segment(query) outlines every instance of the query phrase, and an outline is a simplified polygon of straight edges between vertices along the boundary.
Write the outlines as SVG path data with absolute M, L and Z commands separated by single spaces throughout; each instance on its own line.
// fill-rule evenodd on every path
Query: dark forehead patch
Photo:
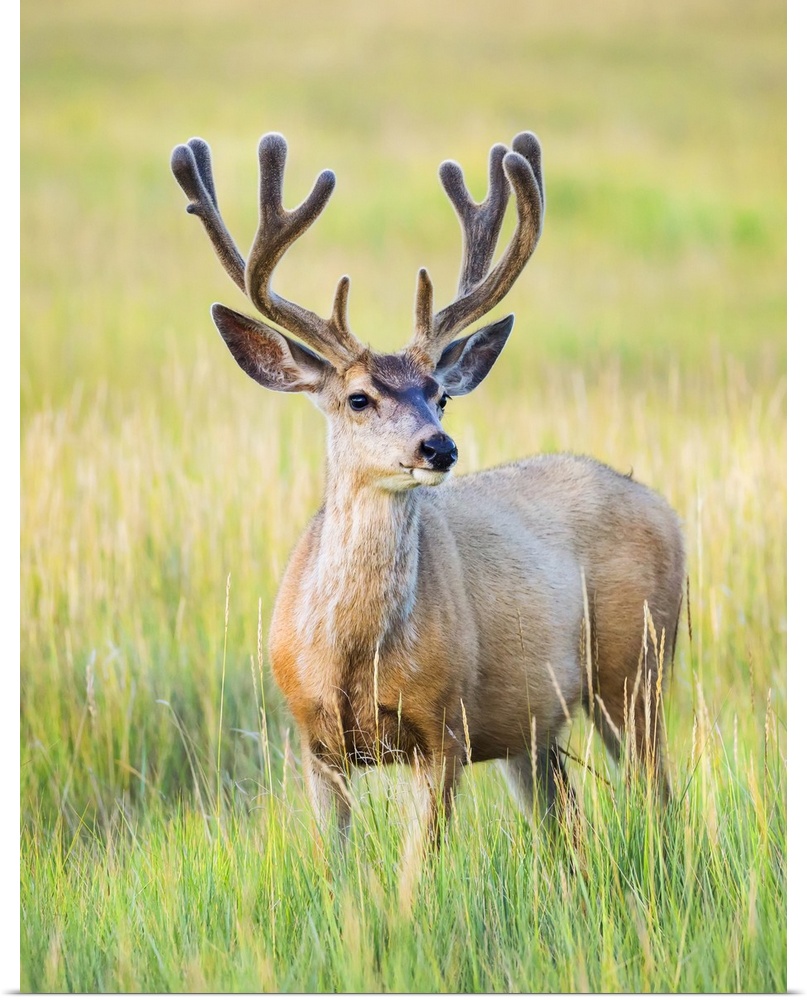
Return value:
M 379 391 L 397 394 L 416 388 L 422 390 L 427 397 L 435 394 L 439 387 L 437 382 L 409 357 L 405 355 L 375 355 L 370 366 L 370 376 L 373 383 Z

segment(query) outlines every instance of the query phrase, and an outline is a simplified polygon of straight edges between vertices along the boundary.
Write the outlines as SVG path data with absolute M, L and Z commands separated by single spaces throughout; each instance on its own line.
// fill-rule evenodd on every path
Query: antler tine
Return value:
M 422 347 L 427 345 L 432 332 L 433 322 L 433 287 L 430 277 L 426 268 L 421 268 L 418 273 L 418 279 L 416 295 L 415 334 L 414 340 L 415 344 Z
M 224 224 L 218 208 L 212 174 L 210 150 L 206 142 L 199 138 L 191 138 L 187 144 L 178 145 L 173 151 L 171 157 L 171 169 L 190 202 L 187 207 L 187 212 L 198 216 L 204 225 L 216 253 L 228 274 L 241 290 L 245 292 L 245 262 L 237 246 Z
M 444 188 L 458 215 L 463 233 L 463 259 L 458 287 L 458 295 L 464 295 L 485 276 L 490 266 L 502 224 L 510 192 L 502 169 L 502 162 L 508 150 L 502 143 L 492 146 L 489 157 L 489 189 L 485 200 L 479 204 L 473 201 L 466 187 L 461 167 L 455 161 L 444 161 L 439 170 L 439 175 Z
M 307 308 L 284 298 L 272 290 L 271 281 L 274 270 L 285 252 L 313 223 L 324 209 L 335 185 L 335 175 L 328 169 L 321 173 L 308 197 L 294 210 L 288 211 L 282 206 L 282 185 L 288 146 L 280 133 L 269 133 L 260 140 L 258 151 L 260 174 L 259 198 L 260 222 L 246 265 L 246 292 L 265 316 L 299 337 L 333 363 L 343 365 L 362 351 L 362 347 L 349 330 L 347 320 L 348 276 L 342 277 L 337 285 L 331 317 L 327 321 Z
M 539 191 L 541 202 L 541 213 L 539 237 L 542 229 L 546 206 L 546 202 L 542 171 L 542 152 L 539 140 L 532 132 L 522 131 L 515 136 L 513 142 L 513 151 L 523 156 L 531 166 Z
M 464 237 L 464 253 L 457 298 L 434 316 L 429 333 L 423 337 L 421 323 L 417 322 L 414 343 L 435 360 L 456 334 L 495 307 L 508 292 L 528 261 L 540 237 L 543 219 L 543 183 L 541 167 L 541 149 L 538 139 L 531 132 L 521 132 L 514 138 L 512 152 L 501 146 L 494 146 L 490 155 L 490 186 L 487 198 L 480 206 L 473 203 L 465 187 L 460 166 L 449 161 L 440 167 L 441 180 L 460 218 Z M 497 265 L 489 270 L 507 204 L 508 186 L 516 196 L 517 220 L 515 232 Z M 421 281 L 418 287 L 416 310 L 419 317 L 424 308 Z
M 211 151 L 207 143 L 201 138 L 195 137 L 188 140 L 187 146 L 191 149 L 196 161 L 196 165 L 203 185 L 209 195 L 214 207 L 218 210 L 218 205 L 212 173 Z

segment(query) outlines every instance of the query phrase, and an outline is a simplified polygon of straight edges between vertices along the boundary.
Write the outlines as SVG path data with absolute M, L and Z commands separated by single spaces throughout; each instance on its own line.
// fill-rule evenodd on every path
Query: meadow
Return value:
M 131 5 L 40 0 L 22 5 L 21 656 L 21 988 L 26 991 L 782 991 L 786 989 L 785 5 L 773 0 L 537 4 L 521 0 L 456 5 L 195 0 Z M 540 451 L 586 452 L 664 493 L 682 517 L 688 550 L 689 593 L 666 710 L 675 803 L 660 815 L 640 782 L 628 786 L 581 718 L 569 732 L 570 770 L 585 816 L 585 835 L 576 847 L 523 820 L 494 766 L 469 768 L 446 847 L 424 872 L 412 914 L 401 913 L 395 890 L 402 837 L 412 814 L 406 773 L 362 776 L 355 789 L 361 806 L 344 864 L 322 857 L 303 792 L 296 736 L 265 657 L 265 632 L 290 548 L 321 500 L 324 442 L 322 419 L 306 399 L 266 393 L 235 367 L 207 315 L 211 301 L 249 308 L 221 269 L 167 166 L 172 146 L 198 134 L 210 141 L 223 216 L 245 249 L 256 226 L 256 140 L 272 129 L 290 140 L 286 202 L 297 203 L 322 167 L 335 169 L 338 189 L 323 216 L 281 264 L 277 285 L 322 312 L 341 273 L 352 275 L 351 328 L 375 347 L 394 350 L 410 338 L 416 268 L 429 266 L 439 306 L 453 297 L 460 256 L 460 231 L 436 174 L 441 159 L 458 159 L 476 196 L 483 197 L 488 148 L 532 128 L 542 139 L 548 211 L 543 238 L 525 273 L 496 315 L 516 312 L 516 328 L 496 368 L 474 396 L 451 402 L 445 422 L 460 448 L 460 474 Z

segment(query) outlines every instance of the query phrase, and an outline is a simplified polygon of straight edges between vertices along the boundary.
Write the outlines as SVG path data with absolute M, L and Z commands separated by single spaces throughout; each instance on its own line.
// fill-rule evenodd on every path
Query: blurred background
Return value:
M 779 0 L 643 0 L 330 2 L 37 0 L 22 5 L 21 663 L 22 989 L 62 991 L 276 989 L 398 990 L 784 989 L 786 640 L 785 433 L 785 4 Z M 462 783 L 452 849 L 423 896 L 426 919 L 401 928 L 394 892 L 401 824 L 396 806 L 369 812 L 353 838 L 357 862 L 334 896 L 323 881 L 300 791 L 297 735 L 270 677 L 263 644 L 278 583 L 295 540 L 319 504 L 324 476 L 324 423 L 305 397 L 267 393 L 237 369 L 208 316 L 212 301 L 251 310 L 222 270 L 168 167 L 171 147 L 197 134 L 210 142 L 221 212 L 244 253 L 257 226 L 257 139 L 281 130 L 290 144 L 284 202 L 296 205 L 325 166 L 336 171 L 338 186 L 322 217 L 281 262 L 275 287 L 319 313 L 329 309 L 338 276 L 351 275 L 351 328 L 378 349 L 397 350 L 411 337 L 416 269 L 429 267 L 438 308 L 453 299 L 461 252 L 460 229 L 436 175 L 441 160 L 458 159 L 476 198 L 485 197 L 488 148 L 529 128 L 543 141 L 547 210 L 543 237 L 524 274 L 491 319 L 515 311 L 516 328 L 495 368 L 474 395 L 450 402 L 445 423 L 460 447 L 460 474 L 541 451 L 586 452 L 664 493 L 683 518 L 690 580 L 666 715 L 678 812 L 666 832 L 592 744 L 583 722 L 571 730 L 571 776 L 593 828 L 581 878 L 520 820 L 495 770 L 481 764 Z
M 682 645 L 670 724 L 689 736 L 691 706 L 700 696 L 740 739 L 756 739 L 769 695 L 783 720 L 785 688 L 785 4 L 768 0 L 612 0 L 608 4 L 469 0 L 458 4 L 243 0 L 121 4 L 38 0 L 22 8 L 22 664 L 23 822 L 31 829 L 113 822 L 116 802 L 130 806 L 189 787 L 188 759 L 171 714 L 191 733 L 203 767 L 215 769 L 227 580 L 230 576 L 223 768 L 233 781 L 258 772 L 253 743 L 237 734 L 257 729 L 250 664 L 257 654 L 258 603 L 264 627 L 292 543 L 318 505 L 324 470 L 322 419 L 304 398 L 268 394 L 238 371 L 208 318 L 212 301 L 249 308 L 224 273 L 168 168 L 171 148 L 197 134 L 210 141 L 222 214 L 244 252 L 256 228 L 257 140 L 266 131 L 283 131 L 290 144 L 285 203 L 297 204 L 323 167 L 335 169 L 338 187 L 322 218 L 282 261 L 276 287 L 318 312 L 328 309 L 337 277 L 351 274 L 351 327 L 376 348 L 397 349 L 410 337 L 416 269 L 429 266 L 438 307 L 453 298 L 461 248 L 459 227 L 436 175 L 442 159 L 457 158 L 477 199 L 485 194 L 488 149 L 527 128 L 543 143 L 547 202 L 545 232 L 532 262 L 496 315 L 516 312 L 515 332 L 495 370 L 474 396 L 451 404 L 447 427 L 459 443 L 461 473 L 533 452 L 563 449 L 591 454 L 666 494 L 684 519 L 690 562 L 691 637 Z M 290 721 L 270 690 L 270 730 L 280 758 Z
M 769 375 L 782 367 L 784 184 L 784 4 L 744 0 L 650 4 L 620 0 L 606 4 L 466 3 L 461 11 L 416 0 L 403 6 L 348 3 L 149 2 L 125 8 L 80 0 L 67 6 L 40 0 L 23 8 L 24 351 L 23 396 L 26 409 L 103 378 L 118 392 L 159 379 L 167 358 L 210 333 L 199 301 L 235 297 L 195 221 L 182 217 L 183 197 L 165 166 L 172 146 L 197 133 L 211 142 L 224 216 L 245 250 L 255 230 L 256 139 L 267 130 L 282 131 L 291 145 L 286 198 L 300 199 L 325 165 L 336 171 L 339 188 L 320 223 L 284 264 L 284 285 L 312 304 L 329 303 L 334 280 L 345 271 L 353 276 L 352 325 L 376 345 L 394 347 L 409 335 L 415 269 L 425 263 L 434 271 L 439 302 L 452 297 L 460 247 L 455 219 L 435 175 L 442 158 L 459 159 L 480 199 L 484 193 L 487 149 L 525 127 L 539 133 L 545 148 L 548 221 L 539 255 L 507 304 L 518 313 L 520 344 L 532 366 L 571 359 L 593 370 L 617 356 L 630 368 L 649 359 L 697 370 L 715 349 L 751 359 Z

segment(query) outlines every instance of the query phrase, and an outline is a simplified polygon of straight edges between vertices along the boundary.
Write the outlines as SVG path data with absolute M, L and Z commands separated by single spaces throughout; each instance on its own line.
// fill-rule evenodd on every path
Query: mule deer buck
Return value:
M 418 273 L 413 338 L 402 351 L 379 355 L 356 339 L 348 325 L 348 277 L 338 280 L 331 316 L 324 318 L 275 292 L 271 277 L 283 255 L 320 215 L 336 183 L 333 172 L 323 171 L 302 205 L 290 211 L 281 204 L 287 142 L 277 133 L 260 139 L 259 227 L 246 262 L 224 225 L 214 190 L 209 147 L 198 137 L 172 151 L 172 169 L 228 274 L 275 328 L 215 303 L 211 317 L 239 366 L 266 389 L 307 393 L 327 418 L 327 472 L 324 502 L 295 548 L 277 597 L 270 634 L 272 668 L 300 730 L 306 783 L 318 814 L 324 821 L 335 810 L 341 832 L 348 832 L 352 800 L 348 780 L 352 767 L 402 760 L 415 765 L 429 792 L 424 834 L 436 842 L 464 767 L 472 761 L 499 760 L 524 811 L 552 810 L 567 780 L 558 741 L 569 713 L 582 703 L 614 756 L 630 742 L 665 799 L 669 791 L 657 697 L 674 646 L 684 575 L 683 545 L 678 519 L 666 502 L 648 488 L 589 458 L 560 454 L 533 458 L 449 480 L 459 453 L 440 423 L 447 400 L 475 390 L 497 360 L 513 327 L 513 315 L 462 334 L 501 302 L 528 261 L 540 237 L 545 209 L 540 147 L 535 135 L 522 131 L 508 147 L 493 145 L 489 160 L 489 190 L 482 204 L 472 201 L 457 163 L 443 162 L 439 177 L 460 219 L 464 245 L 457 297 L 436 313 L 427 270 Z M 498 264 L 491 266 L 511 188 L 518 208 L 515 231 Z

